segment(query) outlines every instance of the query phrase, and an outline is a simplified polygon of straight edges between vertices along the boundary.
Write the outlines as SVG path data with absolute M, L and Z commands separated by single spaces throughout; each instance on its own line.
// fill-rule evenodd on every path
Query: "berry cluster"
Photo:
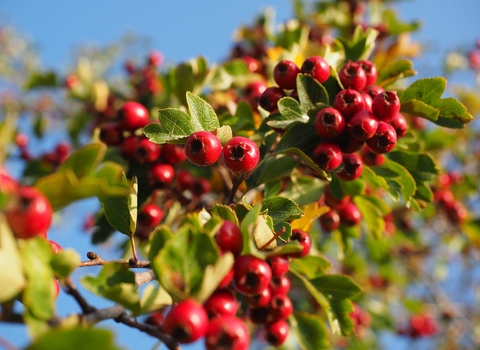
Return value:
M 438 329 L 438 325 L 435 319 L 431 315 L 427 314 L 418 314 L 412 316 L 409 320 L 407 325 L 402 327 L 398 330 L 398 334 L 408 336 L 412 338 L 425 337 L 432 336 L 437 333 Z
M 348 195 L 342 198 L 336 198 L 332 195 L 329 184 L 325 188 L 323 196 L 319 200 L 320 204 L 326 204 L 330 209 L 319 217 L 319 223 L 324 232 L 329 233 L 337 229 L 342 225 L 346 227 L 351 227 L 359 225 L 362 218 L 361 212 Z
M 451 189 L 451 186 L 459 183 L 463 181 L 462 177 L 455 173 L 451 172 L 439 176 L 437 186 L 433 186 L 434 199 L 445 213 L 449 221 L 454 224 L 459 224 L 465 221 L 468 216 L 468 211 L 462 202 L 456 199 L 454 194 Z
M 70 145 L 65 142 L 59 142 L 52 151 L 47 152 L 41 155 L 35 159 L 28 149 L 29 141 L 28 136 L 22 133 L 18 133 L 15 138 L 15 142 L 19 149 L 21 159 L 30 162 L 36 161 L 39 162 L 40 166 L 45 169 L 45 172 L 52 172 L 67 159 L 70 153 Z
M 138 98 L 141 99 L 145 96 L 156 94 L 162 90 L 162 85 L 156 70 L 163 63 L 164 59 L 163 55 L 158 50 L 150 53 L 145 63 L 142 67 L 138 67 L 131 61 L 127 61 L 124 66 L 126 71 L 130 77 L 130 83 L 134 88 Z
M 366 332 L 366 328 L 370 326 L 371 322 L 371 318 L 370 314 L 366 311 L 360 308 L 359 304 L 354 304 L 354 310 L 350 313 L 349 317 L 353 320 L 354 326 L 354 335 L 360 338 L 364 337 L 364 336 Z

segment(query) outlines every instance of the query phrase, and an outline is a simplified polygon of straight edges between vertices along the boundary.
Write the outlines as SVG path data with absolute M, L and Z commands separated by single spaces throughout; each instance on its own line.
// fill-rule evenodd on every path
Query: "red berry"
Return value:
M 240 255 L 243 249 L 243 236 L 241 232 L 239 227 L 235 224 L 229 221 L 225 220 L 219 230 L 215 235 L 215 239 L 218 245 L 223 252 L 230 251 L 236 257 Z
M 55 299 L 57 298 L 60 292 L 60 285 L 59 281 L 55 279 L 53 282 L 54 294 Z
M 280 88 L 288 90 L 296 88 L 296 78 L 301 69 L 293 62 L 289 60 L 282 60 L 274 66 L 273 75 L 274 79 L 277 84 Z
M 166 316 L 164 324 L 164 332 L 180 343 L 191 343 L 202 337 L 206 334 L 208 326 L 208 317 L 207 313 L 201 304 L 191 299 L 187 299 L 172 307 Z
M 179 169 L 177 173 L 177 181 L 182 190 L 188 190 L 192 188 L 194 181 L 194 179 L 192 175 L 188 170 L 180 169 Z
M 333 104 L 333 108 L 337 109 L 344 117 L 346 121 L 347 121 L 356 113 L 365 109 L 365 104 L 364 99 L 361 94 L 357 91 L 353 89 L 344 89 L 337 93 L 334 99 Z
M 271 297 L 271 292 L 268 286 L 259 293 L 255 295 L 247 296 L 246 295 L 245 300 L 249 308 L 258 308 L 267 306 L 269 304 Z
M 277 109 L 277 103 L 281 98 L 286 96 L 284 90 L 278 87 L 269 87 L 264 90 L 259 99 L 259 104 L 262 108 L 266 110 L 266 111 L 273 112 Z
M 56 242 L 52 240 L 48 240 L 49 243 L 52 251 L 55 254 L 60 252 L 63 251 L 62 247 Z
M 364 109 L 370 112 L 372 112 L 372 105 L 373 101 L 372 97 L 368 94 L 364 92 L 362 92 L 361 95 L 363 99 L 364 103 Z
M 194 197 L 200 197 L 205 194 L 210 192 L 211 188 L 211 187 L 210 183 L 208 179 L 203 177 L 199 177 L 194 179 L 192 184 L 191 185 L 190 189 Z
M 249 71 L 253 73 L 258 73 L 260 72 L 262 68 L 261 64 L 258 60 L 251 56 L 243 56 L 242 58 L 245 62 Z
M 281 276 L 276 276 L 272 277 L 269 288 L 270 288 L 271 295 L 272 297 L 276 295 L 282 294 L 287 295 L 290 290 L 291 283 L 289 278 L 288 277 L 284 275 L 279 275 Z
M 284 343 L 289 333 L 289 326 L 286 321 L 282 319 L 275 322 L 269 323 L 265 325 L 264 329 L 263 334 L 268 343 L 275 346 L 278 346 Z
M 141 104 L 137 102 L 133 101 L 126 101 L 120 108 L 117 114 L 121 128 L 128 131 L 134 131 L 140 128 L 142 128 L 148 124 L 149 114 L 146 108 Z
M 366 165 L 371 166 L 380 166 L 385 162 L 385 158 L 383 155 L 376 153 L 373 151 L 367 146 L 366 146 L 361 150 L 360 155 L 362 159 L 362 160 Z
M 122 142 L 124 138 L 123 137 L 122 130 L 119 125 L 118 123 L 111 122 L 109 123 L 105 123 L 100 126 L 100 132 L 99 136 L 100 140 L 106 144 L 108 146 L 119 146 Z
M 272 256 L 267 259 L 267 263 L 270 265 L 272 272 L 272 276 L 279 276 L 284 274 L 288 272 L 290 263 L 288 257 L 284 255 L 275 255 L 277 256 Z
M 145 321 L 146 324 L 152 325 L 158 327 L 163 327 L 163 326 L 165 319 L 164 314 L 161 312 L 155 312 L 149 316 Z
M 180 146 L 181 145 L 169 144 L 164 144 L 162 147 L 162 156 L 165 162 L 172 165 L 183 163 L 186 159 L 186 156 L 184 152 L 184 147 Z
M 327 232 L 331 232 L 337 229 L 340 225 L 340 217 L 336 209 L 330 209 L 329 211 L 319 217 L 319 221 L 322 228 L 324 230 Z
M 232 267 L 229 272 L 225 275 L 217 287 L 218 288 L 225 288 L 229 286 L 231 281 L 233 280 L 234 275 L 234 271 L 233 267 Z
M 207 300 L 204 304 L 204 307 L 210 319 L 215 317 L 226 316 L 235 316 L 238 308 L 238 303 L 233 292 L 228 289 L 217 289 Z
M 294 229 L 293 231 L 292 229 L 292 234 L 290 237 L 290 241 L 292 242 L 296 241 L 297 242 L 302 246 L 302 250 L 300 252 L 294 253 L 289 254 L 290 257 L 295 258 L 299 258 L 304 257 L 308 254 L 310 250 L 312 245 L 312 241 L 310 235 L 306 232 L 298 229 Z
M 344 168 L 336 174 L 339 178 L 345 181 L 351 181 L 361 176 L 363 169 L 363 163 L 361 159 L 358 155 L 354 154 L 344 154 L 343 157 Z
M 345 120 L 341 113 L 337 110 L 333 108 L 324 108 L 318 112 L 315 118 L 314 124 L 315 130 L 320 137 L 326 140 L 334 138 L 342 133 L 345 127 Z
M 351 136 L 349 132 L 344 132 L 332 141 L 339 146 L 342 153 L 344 154 L 348 154 L 356 152 L 360 150 L 364 147 L 365 143 L 365 141 L 361 141 L 356 139 Z
M 339 212 L 340 220 L 341 224 L 348 227 L 352 227 L 358 225 L 360 222 L 362 217 L 361 213 L 358 208 L 353 202 L 350 202 L 346 204 L 339 208 Z
M 14 234 L 17 238 L 26 239 L 31 238 L 38 235 L 43 236 L 50 226 L 52 220 L 53 210 L 49 201 L 45 196 L 45 195 L 33 187 L 19 187 L 17 193 L 17 205 L 5 212 L 7 221 L 11 228 Z
M 322 142 L 317 145 L 313 151 L 312 155 L 312 159 L 319 167 L 321 169 L 328 171 L 336 169 L 342 162 L 342 153 L 339 147 L 335 143 L 331 142 Z
M 269 305 L 269 309 L 267 318 L 267 322 L 273 322 L 282 319 L 287 319 L 293 312 L 293 305 L 291 299 L 287 295 L 283 294 L 277 294 L 271 298 Z
M 397 115 L 400 111 L 401 104 L 400 100 L 395 91 L 385 91 L 380 93 L 373 98 L 372 107 L 372 112 L 376 117 L 380 121 L 389 122 L 393 120 Z
M 186 158 L 192 163 L 198 166 L 208 166 L 216 162 L 220 156 L 222 151 L 222 146 L 220 141 L 215 135 L 210 132 L 206 131 L 198 131 L 189 136 L 186 141 L 184 149 Z
M 444 204 L 445 209 L 448 217 L 450 221 L 456 224 L 463 222 L 467 219 L 468 215 L 468 211 L 465 207 L 462 202 L 455 200 L 452 201 Z
M 405 136 L 408 130 L 408 124 L 405 118 L 402 114 L 398 113 L 397 114 L 390 122 L 390 125 L 392 125 L 396 132 L 397 136 L 397 138 L 400 138 Z
M 267 262 L 252 255 L 244 255 L 236 258 L 234 265 L 234 277 L 235 285 L 238 291 L 246 295 L 254 295 L 258 294 L 269 285 L 271 278 L 271 270 Z
M 120 145 L 120 153 L 122 157 L 128 160 L 134 160 L 136 155 L 137 142 L 138 143 L 140 139 L 140 138 L 134 135 L 131 135 L 122 141 Z
M 151 228 L 156 227 L 162 220 L 164 216 L 164 213 L 161 208 L 154 204 L 151 203 L 144 206 L 141 210 L 138 215 L 138 224 L 144 227 Z
M 375 133 L 377 129 L 378 125 L 378 121 L 374 115 L 370 112 L 364 110 L 357 113 L 349 120 L 347 124 L 348 130 L 351 136 L 357 140 L 361 141 L 365 141 L 371 138 Z
M 163 189 L 169 186 L 173 180 L 175 173 L 174 168 L 170 164 L 166 164 L 156 163 L 158 164 L 153 164 L 150 168 L 147 173 L 147 178 L 150 185 L 154 188 L 159 189 Z
M 338 198 L 333 195 L 331 191 L 330 186 L 326 185 L 324 189 L 325 200 L 325 204 L 332 208 L 336 208 L 341 206 L 349 202 L 351 199 L 349 195 L 345 195 L 344 197 Z
M 330 67 L 328 63 L 322 57 L 318 56 L 311 56 L 306 59 L 303 63 L 301 67 L 301 72 L 305 74 L 309 74 L 320 83 L 327 81 L 330 76 Z
M 229 316 L 222 316 L 210 321 L 205 338 L 205 345 L 207 350 L 248 350 L 250 343 L 250 335 L 244 322 L 240 318 Z
M 369 94 L 373 101 L 376 95 L 385 91 L 383 87 L 376 85 L 368 85 L 362 90 L 362 94 L 363 93 Z
M 135 152 L 135 156 L 134 160 L 141 164 L 148 163 L 152 163 L 156 161 L 160 157 L 161 151 L 160 145 L 154 143 L 150 141 L 146 138 L 141 138 L 136 144 Z
M 163 63 L 164 59 L 164 57 L 162 53 L 157 51 L 152 51 L 148 57 L 148 63 L 154 66 L 159 66 Z
M 344 65 L 340 70 L 338 74 L 340 80 L 342 84 L 346 89 L 350 88 L 359 91 L 363 90 L 366 86 L 367 78 L 366 74 L 360 63 L 350 61 Z
M 253 110 L 257 110 L 257 106 L 259 105 L 259 100 L 262 94 L 266 89 L 267 88 L 264 81 L 257 81 L 259 82 L 254 82 L 247 85 L 243 91 L 243 95 Z
M 239 136 L 236 136 L 228 141 L 223 148 L 222 158 L 225 165 L 228 169 L 235 173 L 245 173 L 251 171 L 258 164 L 260 157 L 260 153 L 257 145 L 251 140 L 247 138 Z
M 368 145 L 374 152 L 381 154 L 386 153 L 390 151 L 395 147 L 397 140 L 397 136 L 394 128 L 389 124 L 381 121 L 378 123 L 378 127 L 373 137 L 366 141 Z
M 376 80 L 377 80 L 378 74 L 377 70 L 375 66 L 371 61 L 367 60 L 360 60 L 358 62 L 364 70 L 367 78 L 366 83 L 367 86 L 375 84 Z

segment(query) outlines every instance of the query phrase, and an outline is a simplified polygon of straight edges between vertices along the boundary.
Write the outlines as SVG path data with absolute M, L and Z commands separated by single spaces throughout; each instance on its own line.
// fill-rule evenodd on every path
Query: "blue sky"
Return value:
M 150 39 L 150 47 L 163 53 L 167 61 L 178 62 L 204 54 L 211 63 L 225 58 L 231 46 L 233 32 L 241 24 L 250 23 L 257 14 L 267 6 L 275 7 L 277 23 L 290 18 L 292 13 L 290 0 L 248 0 L 236 1 L 214 0 L 193 1 L 181 0 L 172 1 L 150 0 L 135 2 L 128 0 L 102 1 L 87 0 L 79 1 L 51 0 L 34 1 L 20 0 L 2 0 L 0 4 L 0 25 L 12 25 L 27 36 L 35 43 L 44 66 L 64 71 L 71 62 L 71 53 L 74 48 L 84 44 L 104 45 L 116 41 L 129 31 Z M 422 76 L 434 76 L 440 74 L 441 59 L 450 49 L 472 47 L 480 35 L 477 18 L 480 8 L 480 2 L 475 0 L 439 1 L 420 0 L 416 1 L 402 1 L 398 6 L 402 19 L 422 19 L 423 27 L 414 37 L 421 41 L 426 54 L 415 66 Z M 96 205 L 96 200 L 88 200 L 65 210 L 67 224 L 56 222 L 49 235 L 65 247 L 73 247 L 83 254 L 92 249 L 88 243 L 89 239 L 81 231 L 83 217 Z M 152 349 L 157 342 L 125 326 L 117 328 L 115 322 L 105 322 L 103 326 L 115 328 L 119 337 L 118 343 L 129 349 Z M 0 325 L 0 337 L 7 339 L 16 346 L 24 346 L 27 342 L 23 327 Z M 58 301 L 60 316 L 79 311 L 70 298 L 61 293 Z M 406 349 L 407 344 L 397 341 L 395 349 Z M 89 295 L 90 300 L 98 306 L 99 298 Z M 464 78 L 460 75 L 453 80 L 459 82 Z M 200 349 L 198 345 L 183 349 Z M 139 57 L 148 53 L 140 52 Z M 97 273 L 93 268 L 90 273 Z

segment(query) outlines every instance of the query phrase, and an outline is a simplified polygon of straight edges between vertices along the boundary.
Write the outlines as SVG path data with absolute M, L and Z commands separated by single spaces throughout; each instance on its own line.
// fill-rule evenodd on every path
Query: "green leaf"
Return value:
M 446 88 L 447 80 L 443 77 L 436 77 L 432 78 L 426 78 L 420 79 L 411 84 L 408 88 L 404 90 L 400 97 L 402 105 L 407 102 L 413 100 L 417 100 L 431 106 L 440 99 Z
M 300 105 L 297 100 L 290 97 L 283 97 L 278 101 L 278 105 L 279 113 L 275 113 L 270 115 L 266 123 L 270 126 L 276 128 L 286 128 L 295 123 L 309 123 L 309 116 L 303 112 Z
M 410 114 L 419 117 L 435 122 L 437 121 L 440 113 L 438 109 L 431 106 L 421 101 L 413 99 L 401 104 L 401 112 Z
M 261 211 L 261 203 L 257 203 L 256 205 L 247 212 L 241 222 L 240 227 L 243 237 L 244 244 L 243 246 L 242 255 L 248 254 L 252 254 L 258 257 L 262 257 L 262 255 L 258 252 L 253 241 L 253 232 L 259 216 Z M 236 210 L 242 207 L 237 205 Z M 237 213 L 238 216 L 238 210 Z
M 385 24 L 388 29 L 388 33 L 393 36 L 396 36 L 403 33 L 417 31 L 421 26 L 421 21 L 413 21 L 409 23 L 401 22 L 398 18 L 398 13 L 391 9 L 386 9 L 383 13 L 382 17 Z
M 374 49 L 375 41 L 379 33 L 378 31 L 372 28 L 363 29 L 361 25 L 357 25 L 355 29 L 352 37 L 350 41 L 344 38 L 338 38 L 338 42 L 339 40 L 343 46 L 345 53 L 345 60 L 357 61 L 363 59 L 367 59 L 370 55 Z
M 81 280 L 83 286 L 90 291 L 95 294 L 118 303 L 136 314 L 140 313 L 140 301 L 136 290 L 135 279 L 135 273 L 126 266 L 115 262 L 111 262 L 104 265 L 97 277 L 90 275 L 84 276 Z
M 310 75 L 306 74 L 298 74 L 296 79 L 297 89 L 299 99 L 302 111 L 306 112 L 322 104 L 325 105 L 329 105 L 329 96 L 327 90 L 316 80 Z
M 294 155 L 298 157 L 308 166 L 317 172 L 318 177 L 323 179 L 325 180 L 329 180 L 331 179 L 331 175 L 327 173 L 322 169 L 309 157 L 301 150 L 297 148 L 287 148 L 277 152 L 276 155 L 281 154 L 290 155 Z
M 80 260 L 80 256 L 75 250 L 71 249 L 67 249 L 53 255 L 50 264 L 55 275 L 59 278 L 63 278 L 67 277 L 79 266 Z
M 315 130 L 312 124 L 296 124 L 288 129 L 282 137 L 277 146 L 275 150 L 277 154 L 285 150 L 293 148 L 297 148 L 301 150 L 306 154 L 310 154 L 318 143 L 321 141 Z
M 444 127 L 453 128 L 463 128 L 465 124 L 470 122 L 473 120 L 473 116 L 467 111 L 467 109 L 461 102 L 454 98 L 445 98 L 437 101 L 432 105 L 440 110 L 440 114 L 438 119 L 437 124 Z
M 388 158 L 404 166 L 407 170 L 412 171 L 434 175 L 438 175 L 440 170 L 440 169 L 437 163 L 431 155 L 424 153 L 418 153 L 406 151 L 392 151 L 387 154 Z
M 160 123 L 152 123 L 144 127 L 144 134 L 148 137 L 150 141 L 158 144 L 171 143 L 184 143 L 185 139 L 193 133 L 200 130 L 199 128 L 195 128 L 195 126 L 190 115 L 181 110 L 173 108 L 167 108 L 159 110 L 158 114 Z
M 303 216 L 303 212 L 294 201 L 285 197 L 277 196 L 264 200 L 262 208 L 262 212 L 266 212 L 273 219 L 274 223 L 277 221 L 288 221 L 300 218 Z
M 38 320 L 49 320 L 54 314 L 54 302 L 55 298 L 54 291 L 54 275 L 50 265 L 50 261 L 53 254 L 48 241 L 40 237 L 24 240 L 20 249 L 20 253 L 23 266 L 27 279 L 27 284 L 22 295 L 22 302 L 26 309 Z
M 166 243 L 166 242 L 174 236 L 173 232 L 166 226 L 162 225 L 162 226 L 156 228 L 150 240 L 150 248 L 148 252 L 148 258 L 150 262 L 155 258 Z
M 329 261 L 323 256 L 319 255 L 308 255 L 304 257 L 297 259 L 293 259 L 290 263 L 290 269 L 294 270 L 299 273 L 305 276 L 309 279 L 314 279 L 314 278 L 324 274 L 326 270 L 330 269 L 331 265 Z
M 140 300 L 140 304 L 141 306 L 139 314 L 140 315 L 149 313 L 154 312 L 162 308 L 167 306 L 172 305 L 173 301 L 171 297 L 165 290 L 166 289 L 156 287 L 153 283 L 149 283 L 143 290 Z
M 391 190 L 395 191 L 398 190 L 401 192 L 404 201 L 407 207 L 410 207 L 410 202 L 416 190 L 415 182 L 412 176 L 405 167 L 393 161 L 387 159 L 382 166 L 382 168 L 390 170 L 397 175 L 393 177 L 384 176 Z M 374 167 L 374 171 L 378 170 Z M 395 188 L 396 185 L 399 188 Z
M 83 177 L 92 173 L 94 169 L 104 158 L 107 146 L 102 143 L 92 143 L 87 145 L 80 148 L 70 155 L 66 161 L 61 165 L 58 171 L 61 172 L 69 169 L 79 178 Z
M 264 167 L 261 173 L 256 182 L 258 184 L 262 184 L 281 177 L 288 176 L 298 165 L 298 161 L 289 157 L 285 156 L 278 158 L 271 158 L 266 162 Z
M 309 281 L 314 287 L 328 298 L 341 299 L 345 299 L 350 298 L 359 294 L 363 292 L 361 286 L 356 283 L 352 278 L 346 275 L 323 275 Z
M 323 320 L 320 316 L 303 312 L 295 312 L 293 316 L 289 319 L 291 327 L 302 349 L 303 350 L 309 350 L 313 349 L 317 350 L 326 349 L 331 349 L 331 344 L 330 344 L 328 331 Z
M 37 339 L 24 350 L 62 350 L 66 349 L 85 350 L 121 350 L 121 348 L 114 344 L 114 336 L 112 332 L 106 329 L 92 328 L 55 328 L 50 330 Z
M 215 132 L 217 137 L 220 141 L 223 146 L 233 137 L 232 131 L 231 127 L 227 125 L 223 125 L 215 130 Z
M 334 329 L 334 333 L 340 333 L 344 335 L 349 335 L 353 331 L 354 327 L 354 323 L 352 319 L 349 315 L 354 311 L 353 303 L 348 299 L 335 299 L 330 300 L 330 318 L 336 321 L 335 326 L 337 330 Z
M 284 196 L 289 198 L 299 205 L 306 205 L 318 201 L 324 190 L 325 185 L 325 181 L 309 176 L 295 176 L 295 182 L 289 181 L 287 188 L 282 194 Z M 265 194 L 265 198 L 268 198 Z
M 30 76 L 25 84 L 25 89 L 30 90 L 37 88 L 54 87 L 59 86 L 58 77 L 54 71 L 47 71 L 45 72 L 35 72 Z
M 270 198 L 278 195 L 282 189 L 283 185 L 281 180 L 280 179 L 276 179 L 265 183 L 264 198 Z
M 396 202 L 400 201 L 401 194 L 400 190 L 401 186 L 398 182 L 393 179 L 397 177 L 397 175 L 395 172 L 385 169 L 378 167 L 369 167 L 364 165 L 362 174 L 361 178 L 365 180 L 368 183 L 377 187 L 384 189 L 389 196 Z
M 15 239 L 3 215 L 0 215 L 0 266 L 9 266 L 5 268 L 0 275 L 0 285 L 3 285 L 0 289 L 0 304 L 9 301 L 21 292 L 27 283 L 22 266 L 21 257 L 16 244 Z
M 364 181 L 360 179 L 356 179 L 352 181 L 343 181 L 339 179 L 335 176 L 333 176 L 329 187 L 333 196 L 339 199 L 343 198 L 348 195 L 352 197 L 352 198 L 356 196 L 362 195 L 365 191 L 366 185 Z
M 386 65 L 382 66 L 378 73 L 378 76 L 376 84 L 383 87 L 387 87 L 396 81 L 404 78 L 412 76 L 418 74 L 413 68 L 413 62 L 409 60 L 405 59 L 394 61 L 389 61 Z
M 215 264 L 206 266 L 205 271 L 200 290 L 196 298 L 200 303 L 204 303 L 218 287 L 226 275 L 230 272 L 233 267 L 234 261 L 234 256 L 229 251 L 219 257 Z
M 204 100 L 200 97 L 188 91 L 186 94 L 186 99 L 191 117 L 192 122 L 195 129 L 195 131 L 204 130 L 208 131 L 212 131 L 220 127 L 217 115 L 211 106 Z
M 383 214 L 377 206 L 371 202 L 359 196 L 358 196 L 353 199 L 358 208 L 362 214 L 362 218 L 367 225 L 370 233 L 377 239 L 381 237 L 383 232 L 385 228 L 385 222 L 383 218 Z

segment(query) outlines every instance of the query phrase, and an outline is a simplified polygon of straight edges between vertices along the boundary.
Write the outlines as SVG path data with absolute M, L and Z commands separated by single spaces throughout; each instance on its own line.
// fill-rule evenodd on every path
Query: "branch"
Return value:
M 137 288 L 138 288 L 142 285 L 152 281 L 156 279 L 156 277 L 152 269 L 144 272 L 138 273 L 135 274 L 135 283 Z
M 73 297 L 77 302 L 82 310 L 83 313 L 86 314 L 90 313 L 96 310 L 96 308 L 95 308 L 88 303 L 79 292 L 76 288 L 72 280 L 69 277 L 64 280 L 65 288 L 64 287 L 65 292 Z
M 110 262 L 119 263 L 131 268 L 150 268 L 150 261 L 139 261 L 133 258 L 127 261 L 123 260 L 115 260 L 109 261 L 102 258 L 94 252 L 87 252 L 87 257 L 91 260 L 87 261 L 84 261 L 79 264 L 79 267 L 102 266 Z

